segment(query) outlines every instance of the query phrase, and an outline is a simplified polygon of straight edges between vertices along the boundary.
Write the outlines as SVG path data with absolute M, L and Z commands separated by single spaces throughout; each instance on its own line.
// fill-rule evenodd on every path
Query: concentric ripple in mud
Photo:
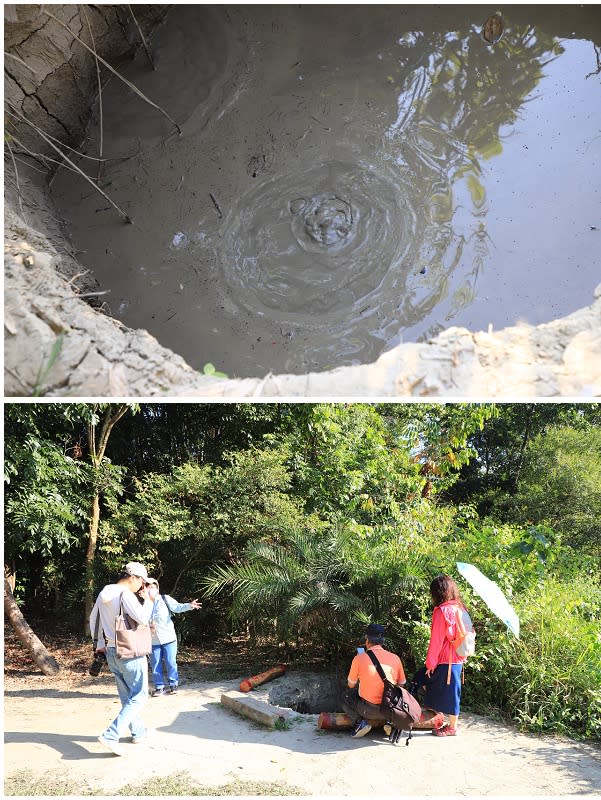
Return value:
M 366 302 L 374 306 L 387 303 L 386 293 L 404 284 L 410 264 L 407 255 L 415 239 L 416 215 L 410 203 L 411 187 L 394 176 L 376 172 L 366 164 L 329 163 L 316 165 L 307 171 L 287 174 L 255 187 L 240 199 L 226 222 L 223 276 L 230 293 L 251 312 L 310 326 L 336 326 L 342 321 L 351 319 Z

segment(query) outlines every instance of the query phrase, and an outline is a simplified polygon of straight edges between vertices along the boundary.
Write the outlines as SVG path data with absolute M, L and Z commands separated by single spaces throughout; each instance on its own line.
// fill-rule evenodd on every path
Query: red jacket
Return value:
M 441 604 L 434 609 L 432 619 L 430 641 L 425 663 L 426 669 L 433 670 L 440 664 L 449 664 L 449 654 L 451 651 L 451 663 L 464 663 L 466 659 L 458 655 L 449 642 L 449 637 L 454 639 L 456 623 L 455 609 L 459 606 L 457 601 L 452 600 Z

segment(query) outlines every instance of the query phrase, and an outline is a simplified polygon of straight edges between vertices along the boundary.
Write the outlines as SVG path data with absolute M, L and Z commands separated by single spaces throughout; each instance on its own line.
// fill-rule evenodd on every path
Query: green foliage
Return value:
M 113 503 L 110 515 L 101 525 L 99 548 L 100 566 L 107 578 L 118 569 L 125 555 L 140 559 L 160 579 L 162 590 L 184 597 L 197 597 L 202 578 L 213 565 L 230 565 L 249 541 L 277 540 L 280 535 L 315 522 L 305 518 L 298 500 L 287 495 L 290 479 L 285 463 L 287 451 L 252 449 L 224 455 L 222 465 L 188 463 L 177 466 L 168 474 L 153 473 L 133 480 L 127 499 Z M 175 621 L 182 640 L 191 640 L 204 627 L 223 632 L 230 599 L 218 597 L 205 602 L 202 614 Z
M 406 448 L 399 448 L 390 438 L 384 422 L 375 407 L 364 404 L 322 404 L 303 408 L 287 439 L 290 456 L 289 462 L 295 492 L 303 498 L 307 511 L 318 510 L 322 516 L 341 512 L 367 523 L 392 517 L 398 513 L 398 497 L 404 499 L 411 493 L 419 493 L 424 483 Z
M 519 522 L 533 521 L 547 524 L 562 534 L 563 541 L 575 547 L 584 547 L 596 552 L 601 560 L 601 428 L 593 427 L 583 430 L 554 426 L 534 438 L 526 448 L 524 465 L 518 489 L 511 502 L 510 515 Z
M 265 637 L 275 644 L 314 644 L 334 660 L 349 659 L 367 621 L 386 624 L 389 646 L 401 654 L 408 674 L 424 661 L 432 612 L 427 585 L 438 572 L 456 576 L 477 629 L 477 654 L 468 662 L 464 706 L 508 715 L 524 727 L 598 738 L 600 715 L 600 651 L 599 520 L 601 516 L 601 413 L 596 405 L 361 404 L 219 405 L 144 404 L 139 415 L 126 414 L 111 436 L 111 448 L 94 462 L 90 441 L 129 407 L 106 404 L 8 404 L 5 408 L 5 553 L 18 571 L 19 599 L 53 597 L 79 614 L 88 517 L 92 493 L 101 494 L 101 518 L 94 580 L 101 586 L 130 558 L 145 562 L 161 581 L 161 589 L 183 600 L 205 592 L 202 612 L 178 620 L 179 635 L 190 643 L 228 631 Z M 456 560 L 475 564 L 502 589 L 520 616 L 523 636 L 518 642 L 456 573 Z
M 274 632 L 279 639 L 287 641 L 309 635 L 314 644 L 332 649 L 346 648 L 357 639 L 361 639 L 364 628 L 371 621 L 379 621 L 389 626 L 389 637 L 403 649 L 407 634 L 402 621 L 422 607 L 428 584 L 427 577 L 437 571 L 432 563 L 433 553 L 428 537 L 448 524 L 448 514 L 423 503 L 421 509 L 415 509 L 395 526 L 372 527 L 349 521 L 322 522 L 320 526 L 288 531 L 281 534 L 277 542 L 251 541 L 240 558 L 234 563 L 215 567 L 202 582 L 207 597 L 227 591 L 231 596 L 231 613 L 236 620 L 252 620 L 257 632 Z
M 65 332 L 60 332 L 56 338 L 53 344 L 49 355 L 44 364 L 40 367 L 33 391 L 33 396 L 37 397 L 43 394 L 43 390 L 47 379 L 62 349 L 65 335 Z
M 224 379 L 228 377 L 226 373 L 217 370 L 215 366 L 209 362 L 204 365 L 203 370 L 203 374 L 217 378 L 221 378 Z
M 601 411 L 598 404 L 541 403 L 500 404 L 496 406 L 496 415 L 487 421 L 481 430 L 475 430 L 469 437 L 469 444 L 478 455 L 463 466 L 459 479 L 449 492 L 449 496 L 457 503 L 473 502 L 482 516 L 490 515 L 503 519 L 507 518 L 507 505 L 520 483 L 526 450 L 534 437 L 541 436 L 553 426 L 567 430 L 590 431 L 598 428 L 601 423 Z
M 89 483 L 90 473 L 84 465 L 64 454 L 61 448 L 52 442 L 38 438 L 35 434 L 28 434 L 14 449 L 5 463 L 6 486 L 5 493 L 5 557 L 10 560 L 22 557 L 27 553 L 38 553 L 47 558 L 56 553 L 64 553 L 77 544 L 78 538 L 86 528 L 87 512 L 81 501 L 81 488 Z
M 235 564 L 216 566 L 202 582 L 206 596 L 210 597 L 225 590 L 231 593 L 231 615 L 238 620 L 252 620 L 257 632 L 275 631 L 280 640 L 287 640 L 295 634 L 310 631 L 315 641 L 321 643 L 340 636 L 342 629 L 342 621 L 350 617 L 361 601 L 348 588 L 348 571 L 341 536 L 307 530 L 288 530 L 277 543 L 250 542 L 245 549 L 243 560 Z
M 466 699 L 474 708 L 487 711 L 495 707 L 507 714 L 523 728 L 534 731 L 549 731 L 600 739 L 601 719 L 601 639 L 597 622 L 601 613 L 601 587 L 582 582 L 566 584 L 553 577 L 530 588 L 513 601 L 521 621 L 521 638 L 494 635 L 490 625 L 485 625 L 479 632 L 477 669 L 467 666 Z

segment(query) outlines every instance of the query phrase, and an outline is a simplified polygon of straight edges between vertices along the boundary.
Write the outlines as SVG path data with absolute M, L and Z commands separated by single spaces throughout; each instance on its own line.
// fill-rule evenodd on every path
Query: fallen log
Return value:
M 285 664 L 281 664 L 261 673 L 251 677 L 242 680 L 240 684 L 240 691 L 245 692 L 249 692 L 255 687 L 273 679 L 285 673 L 287 667 Z
M 347 714 L 340 712 L 320 712 L 317 723 L 317 729 L 324 730 L 341 730 L 350 729 L 353 724 L 351 719 Z
M 324 730 L 346 730 L 351 728 L 353 724 L 349 716 L 342 712 L 320 712 L 317 723 L 317 729 Z M 444 715 L 431 709 L 424 708 L 419 721 L 413 725 L 413 730 L 429 730 L 440 727 L 444 722 Z M 382 727 L 383 722 L 370 720 L 370 724 L 375 728 Z
M 444 714 L 440 713 L 428 708 L 422 708 L 422 713 L 419 721 L 413 725 L 413 730 L 431 730 L 440 727 L 444 724 Z

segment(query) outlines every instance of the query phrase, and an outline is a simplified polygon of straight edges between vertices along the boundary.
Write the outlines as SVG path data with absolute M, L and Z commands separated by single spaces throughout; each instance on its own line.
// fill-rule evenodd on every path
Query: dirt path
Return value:
M 129 782 L 186 770 L 199 784 L 217 786 L 236 780 L 284 783 L 314 795 L 593 795 L 601 791 L 601 748 L 564 739 L 524 735 L 509 727 L 472 714 L 463 714 L 460 735 L 453 739 L 437 739 L 425 732 L 416 733 L 409 747 L 390 745 L 377 730 L 360 740 L 352 740 L 348 734 L 317 731 L 315 715 L 294 715 L 288 730 L 268 730 L 226 710 L 218 703 L 222 692 L 238 688 L 238 680 L 186 683 L 176 695 L 149 699 L 143 715 L 147 724 L 157 730 L 145 746 L 125 743 L 126 757 L 118 758 L 103 751 L 96 738 L 117 711 L 118 701 L 110 674 L 96 679 L 85 677 L 66 687 L 49 688 L 43 679 L 23 685 L 10 680 L 5 687 L 5 771 L 7 776 L 25 768 L 42 777 L 50 772 L 78 782 L 82 792 L 97 789 L 116 791 Z M 256 695 L 266 700 L 267 692 L 256 691 Z

